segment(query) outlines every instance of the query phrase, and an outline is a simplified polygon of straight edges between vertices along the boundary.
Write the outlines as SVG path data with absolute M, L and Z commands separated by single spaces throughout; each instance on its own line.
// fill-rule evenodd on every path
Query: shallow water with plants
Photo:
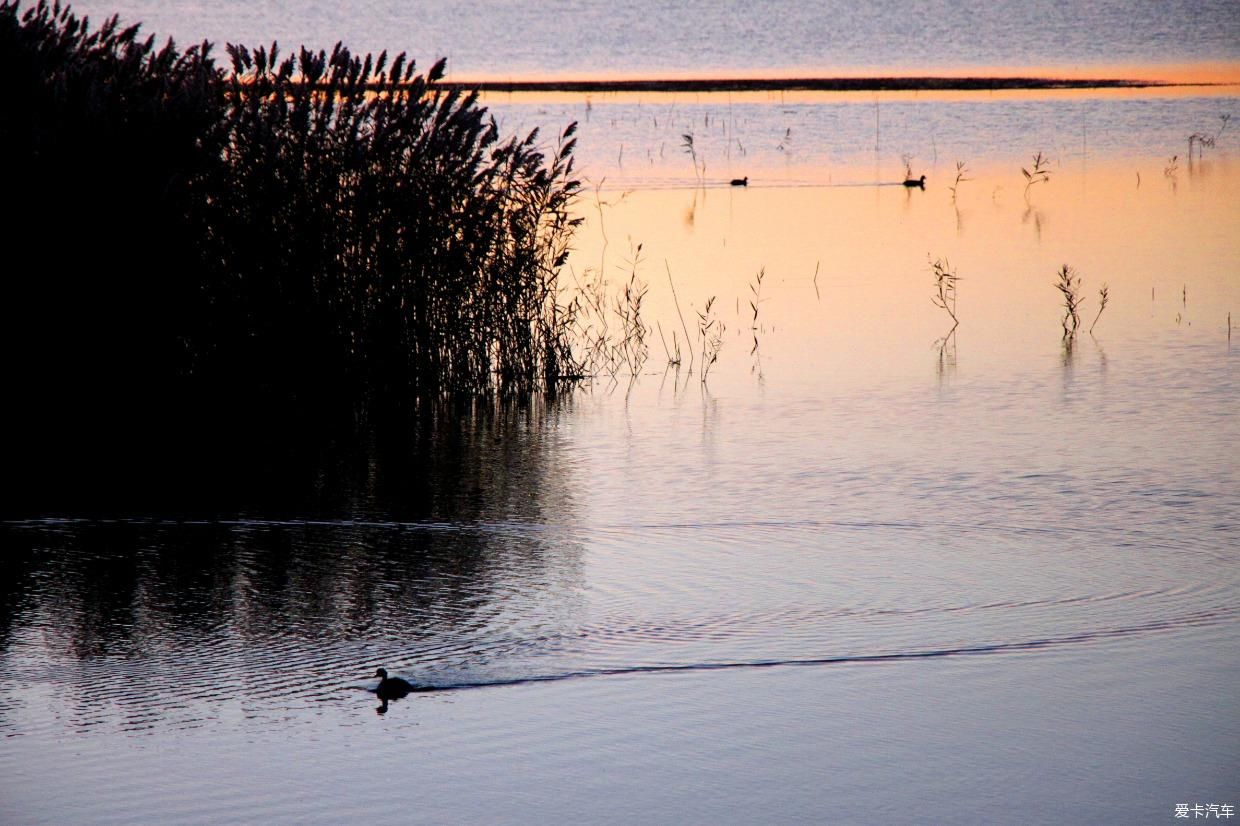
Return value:
M 487 98 L 508 133 L 580 120 L 581 218 L 559 289 L 578 304 L 576 342 L 595 345 L 592 375 L 567 393 L 422 408 L 395 423 L 366 421 L 360 445 L 298 427 L 295 465 L 279 450 L 219 467 L 180 508 L 85 509 L 52 504 L 4 521 L 0 624 L 0 819 L 16 822 L 725 822 L 1173 822 L 1177 805 L 1239 805 L 1240 425 L 1240 142 L 1223 115 L 1240 109 L 1235 91 L 1201 93 L 1086 93 L 915 100 L 903 95 L 730 99 L 726 96 Z M 374 695 L 380 666 L 423 690 L 381 705 Z M 1188 157 L 1184 141 L 1197 131 L 1217 138 Z

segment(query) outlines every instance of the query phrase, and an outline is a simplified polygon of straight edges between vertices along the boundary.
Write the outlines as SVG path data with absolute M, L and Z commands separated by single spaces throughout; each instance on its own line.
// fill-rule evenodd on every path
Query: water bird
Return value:
M 731 186 L 748 186 L 748 177 L 746 176 L 743 178 L 733 179 L 729 182 Z
M 385 704 L 390 699 L 401 699 L 416 689 L 412 684 L 400 677 L 389 677 L 385 668 L 378 668 L 375 676 L 380 678 L 380 682 L 374 691 Z
M 903 186 L 910 188 L 916 187 L 923 189 L 925 188 L 926 175 L 922 174 L 919 179 L 915 179 L 909 178 L 903 181 Z

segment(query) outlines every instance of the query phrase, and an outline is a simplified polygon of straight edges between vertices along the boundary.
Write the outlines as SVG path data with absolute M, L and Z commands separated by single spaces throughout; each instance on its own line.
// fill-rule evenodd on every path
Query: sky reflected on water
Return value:
M 1026 189 L 1020 168 L 1040 143 L 1020 132 L 1023 116 L 1074 119 L 1092 100 L 910 105 L 909 131 L 982 115 L 990 142 L 951 197 L 948 139 L 936 165 L 917 149 L 925 190 L 900 187 L 899 140 L 855 162 L 816 163 L 807 151 L 785 177 L 774 145 L 744 156 L 748 188 L 693 181 L 683 152 L 632 178 L 605 150 L 582 147 L 584 225 L 569 263 L 578 279 L 644 280 L 650 357 L 638 376 L 601 376 L 559 400 L 498 409 L 480 405 L 379 432 L 366 450 L 236 479 L 240 505 L 184 520 L 157 513 L 5 522 L 0 601 L 0 792 L 22 821 L 330 822 L 382 818 L 428 822 L 631 822 L 680 812 L 687 823 L 770 820 L 1059 822 L 1082 818 L 1157 822 L 1182 801 L 1230 802 L 1236 773 L 1237 522 L 1237 346 L 1226 316 L 1240 312 L 1240 166 L 1229 141 L 1170 166 L 1186 122 L 1212 119 L 1233 100 L 1152 98 L 1141 105 L 1163 113 L 1143 136 L 1118 129 L 1117 146 L 1148 141 L 1149 151 L 1053 151 L 1050 181 Z M 1066 262 L 1081 272 L 1088 327 L 1106 282 L 1110 301 L 1096 328 L 1065 347 L 1054 271 Z M 696 362 L 669 367 L 659 332 L 700 349 L 696 317 L 710 295 L 726 332 L 707 382 Z M 956 332 L 932 299 L 932 259 L 946 258 L 959 276 Z M 377 716 L 373 675 L 379 666 L 434 691 L 399 700 Z M 872 107 L 814 114 L 855 124 L 862 141 Z M 785 111 L 768 103 L 754 132 L 779 135 Z M 1125 125 L 1147 109 L 1115 108 Z

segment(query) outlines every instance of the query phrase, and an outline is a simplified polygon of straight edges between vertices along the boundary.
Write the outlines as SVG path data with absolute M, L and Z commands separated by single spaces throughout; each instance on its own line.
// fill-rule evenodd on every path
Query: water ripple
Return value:
M 520 522 L 442 523 L 249 519 L 192 523 L 160 520 L 38 520 L 5 525 L 24 572 L 0 661 L 0 734 L 110 729 L 131 736 L 165 727 L 190 729 L 244 723 L 278 727 L 311 720 L 341 700 L 342 678 L 364 689 L 379 664 L 435 692 L 596 677 L 796 666 L 858 665 L 1037 651 L 1236 621 L 1240 608 L 1228 530 L 1188 538 L 1147 525 L 1101 524 L 1079 528 L 962 521 L 829 519 L 694 521 L 579 526 Z

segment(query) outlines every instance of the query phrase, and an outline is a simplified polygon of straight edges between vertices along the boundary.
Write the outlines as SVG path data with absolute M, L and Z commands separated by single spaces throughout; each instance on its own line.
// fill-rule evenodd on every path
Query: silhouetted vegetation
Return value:
M 953 322 L 952 331 L 958 326 L 959 322 L 956 314 L 957 298 L 957 287 L 958 275 L 945 257 L 930 262 L 931 270 L 934 280 L 935 292 L 932 296 L 932 303 L 947 312 Z
M 1030 168 L 1021 167 L 1021 171 L 1026 181 L 1024 193 L 1027 200 L 1031 187 L 1038 183 L 1049 182 L 1050 176 L 1049 166 L 1050 160 L 1040 151 L 1031 157 L 1033 162 Z
M 0 122 L 0 151 L 6 162 L 6 195 L 16 215 L 0 228 L 8 273 L 3 324 L 6 370 L 22 404 L 18 427 L 32 439 L 28 461 L 44 464 L 46 446 L 78 463 L 77 447 L 170 441 L 183 446 L 220 426 L 317 427 L 325 420 L 350 422 L 377 409 L 412 409 L 445 396 L 511 396 L 554 389 L 561 376 L 578 373 L 569 339 L 573 308 L 558 303 L 556 278 L 575 224 L 567 210 L 577 188 L 571 165 L 574 125 L 565 129 L 549 159 L 538 149 L 537 134 L 504 140 L 474 93 L 439 88 L 444 62 L 419 75 L 405 55 L 358 58 L 342 47 L 281 58 L 278 48 L 228 47 L 229 70 L 217 66 L 208 43 L 181 50 L 109 20 L 96 30 L 64 6 L 0 3 L 0 69 L 9 93 Z
M 1099 308 L 1094 320 L 1088 330 L 1092 336 L 1093 330 L 1109 302 L 1109 289 L 1108 284 L 1104 283 L 1099 290 Z
M 952 200 L 954 204 L 957 196 L 957 190 L 960 183 L 972 180 L 966 177 L 968 172 L 966 161 L 956 161 L 956 172 L 954 182 L 948 187 L 952 194 Z
M 1199 131 L 1188 135 L 1188 159 L 1191 164 L 1193 157 L 1194 145 L 1196 145 L 1198 159 L 1201 158 L 1205 147 L 1213 148 L 1217 140 L 1226 129 L 1231 118 L 1231 114 L 1220 114 L 1220 125 L 1214 134 Z
M 1057 280 L 1054 285 L 1060 292 L 1064 302 L 1064 316 L 1061 322 L 1063 330 L 1063 340 L 1068 341 L 1073 340 L 1080 325 L 1079 311 L 1083 298 L 1080 292 L 1081 286 L 1081 280 L 1076 270 L 1065 263 L 1056 273 Z

